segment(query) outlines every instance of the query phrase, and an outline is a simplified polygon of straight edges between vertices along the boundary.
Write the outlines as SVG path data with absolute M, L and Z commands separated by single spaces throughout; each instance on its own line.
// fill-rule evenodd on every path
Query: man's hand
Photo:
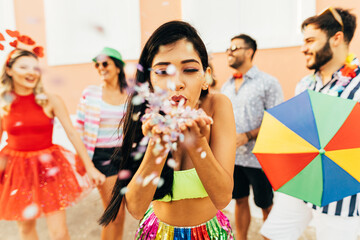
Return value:
M 248 139 L 245 133 L 237 133 L 236 138 L 236 148 L 237 148 L 247 143 L 248 143 Z

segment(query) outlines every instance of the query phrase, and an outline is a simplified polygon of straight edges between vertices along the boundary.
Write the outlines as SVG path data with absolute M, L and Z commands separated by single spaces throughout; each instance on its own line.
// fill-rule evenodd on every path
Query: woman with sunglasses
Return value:
M 208 55 L 204 44 L 197 32 L 190 24 L 180 21 L 172 21 L 162 25 L 152 34 L 143 49 L 139 62 L 136 78 L 138 91 L 132 94 L 128 102 L 129 106 L 124 119 L 123 157 L 120 164 L 121 172 L 130 172 L 134 174 L 126 178 L 119 178 L 116 183 L 111 201 L 100 221 L 103 225 L 110 224 L 117 216 L 124 203 L 135 219 L 142 219 L 135 238 L 140 240 L 157 239 L 234 239 L 228 218 L 220 211 L 230 203 L 233 186 L 233 173 L 235 157 L 235 124 L 231 102 L 223 94 L 213 94 L 208 91 L 211 73 L 208 62 Z M 156 96 L 144 102 L 137 101 L 143 92 L 148 96 Z M 157 99 L 158 93 L 168 93 L 164 98 Z M 192 118 L 184 118 L 184 114 L 193 113 Z M 153 112 L 160 106 L 165 107 L 157 113 Z M 179 124 L 178 127 L 172 128 L 173 123 Z M 173 139 L 172 144 L 167 141 Z
M 66 240 L 70 239 L 66 222 L 65 208 L 77 202 L 90 188 L 89 176 L 95 186 L 101 184 L 105 181 L 105 176 L 98 171 L 92 163 L 80 138 L 76 133 L 62 99 L 56 95 L 44 92 L 41 80 L 41 73 L 37 56 L 32 52 L 21 49 L 14 49 L 8 56 L 2 70 L 0 88 L 0 137 L 5 130 L 7 134 L 7 144 L 0 152 L 0 220 L 17 221 L 21 239 L 38 239 L 36 228 L 36 219 L 42 216 L 46 218 L 50 239 L 59 239 Z M 80 158 L 58 145 L 52 143 L 53 124 L 54 116 L 58 118 L 72 144 L 78 153 Z
M 115 162 L 119 161 L 119 157 L 121 157 L 121 151 L 112 157 L 116 146 L 121 148 L 122 142 L 122 130 L 119 126 L 119 123 L 125 113 L 126 107 L 125 103 L 127 96 L 127 83 L 125 79 L 124 67 L 125 63 L 123 62 L 121 54 L 113 48 L 105 47 L 93 60 L 102 82 L 101 86 L 89 86 L 83 92 L 77 112 L 77 128 L 87 149 L 88 153 L 96 168 L 106 176 L 106 182 L 98 187 L 104 208 L 106 208 L 110 202 L 111 192 L 117 178 L 118 168 Z M 114 240 L 122 239 L 125 208 L 122 207 L 116 220 L 102 229 L 102 240 Z

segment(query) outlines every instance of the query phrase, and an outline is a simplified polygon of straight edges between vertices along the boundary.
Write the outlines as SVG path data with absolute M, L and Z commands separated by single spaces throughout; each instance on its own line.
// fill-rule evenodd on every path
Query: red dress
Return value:
M 76 155 L 60 146 L 52 143 L 53 124 L 53 120 L 43 113 L 43 108 L 36 103 L 34 94 L 23 96 L 16 95 L 15 100 L 12 102 L 10 112 L 2 118 L 2 129 L 8 133 L 7 145 L 0 152 L 0 220 L 23 220 L 32 219 L 56 211 L 61 210 L 74 203 L 90 189 L 90 183 L 85 170 L 84 166 L 81 161 Z

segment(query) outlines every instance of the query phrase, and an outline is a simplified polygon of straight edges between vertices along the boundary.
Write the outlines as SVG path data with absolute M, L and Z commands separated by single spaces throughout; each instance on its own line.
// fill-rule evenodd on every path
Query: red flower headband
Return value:
M 36 42 L 33 39 L 26 35 L 22 35 L 18 32 L 20 31 L 12 31 L 7 29 L 6 32 L 10 37 L 15 38 L 15 40 L 9 43 L 10 46 L 16 49 L 18 45 L 18 42 L 31 46 L 35 45 Z M 35 55 L 41 58 L 42 57 L 44 56 L 43 49 L 44 51 L 43 47 L 39 46 L 35 46 L 32 50 Z M 4 50 L 5 48 L 1 41 L 5 41 L 5 39 L 4 35 L 0 32 L 0 50 Z M 14 53 L 14 49 L 8 56 L 7 60 L 6 61 L 6 65 L 8 65 L 12 55 Z

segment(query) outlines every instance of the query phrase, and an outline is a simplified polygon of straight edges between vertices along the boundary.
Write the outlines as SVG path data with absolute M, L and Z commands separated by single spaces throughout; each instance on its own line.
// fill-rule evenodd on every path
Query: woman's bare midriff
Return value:
M 183 227 L 196 226 L 206 222 L 216 216 L 217 210 L 211 201 L 209 197 L 204 198 L 187 199 L 169 202 L 153 201 L 152 203 L 155 215 L 157 216 L 159 220 L 167 224 L 174 226 Z

